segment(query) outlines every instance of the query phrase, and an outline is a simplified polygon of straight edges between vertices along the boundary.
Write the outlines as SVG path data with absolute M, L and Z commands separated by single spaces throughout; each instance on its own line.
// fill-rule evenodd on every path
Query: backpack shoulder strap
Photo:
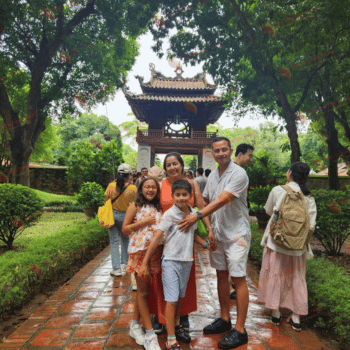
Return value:
M 288 185 L 282 185 L 281 187 L 286 191 L 287 191 L 288 194 L 293 194 L 294 192 L 290 186 Z
M 112 200 L 111 199 L 111 203 L 115 202 L 123 193 L 130 185 L 128 185 L 128 186 L 123 188 L 121 192 Z

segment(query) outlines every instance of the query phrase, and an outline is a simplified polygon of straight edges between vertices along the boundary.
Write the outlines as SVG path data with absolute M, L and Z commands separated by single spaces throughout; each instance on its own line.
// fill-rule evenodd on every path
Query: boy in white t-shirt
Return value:
M 181 349 L 176 340 L 180 340 L 186 343 L 191 341 L 190 335 L 180 328 L 180 321 L 179 312 L 182 298 L 185 296 L 188 281 L 193 261 L 193 242 L 201 243 L 205 249 L 209 244 L 209 240 L 205 241 L 194 232 L 197 226 L 196 224 L 191 227 L 188 232 L 180 232 L 176 224 L 186 215 L 197 212 L 187 204 L 191 197 L 192 188 L 190 183 L 186 180 L 176 180 L 172 186 L 172 195 L 175 203 L 169 210 L 165 212 L 158 227 L 158 230 L 151 243 L 144 258 L 139 274 L 148 275 L 148 265 L 150 258 L 163 237 L 165 238 L 164 249 L 162 263 L 162 279 L 166 308 L 165 313 L 168 336 L 165 350 L 179 350 Z

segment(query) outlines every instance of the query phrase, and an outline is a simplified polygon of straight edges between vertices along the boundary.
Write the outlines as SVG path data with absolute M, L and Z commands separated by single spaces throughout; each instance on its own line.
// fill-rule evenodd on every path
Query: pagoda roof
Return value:
M 150 68 L 152 76 L 148 83 L 143 83 L 143 77 L 137 76 L 143 91 L 143 94 L 135 94 L 131 92 L 127 86 L 124 86 L 123 91 L 134 114 L 138 120 L 148 123 L 151 119 L 158 118 L 159 115 L 175 114 L 179 114 L 183 117 L 200 118 L 205 123 L 215 123 L 220 117 L 224 111 L 224 101 L 221 96 L 213 95 L 218 85 L 209 84 L 206 79 L 205 73 L 200 73 L 191 78 L 182 78 L 182 68 L 177 66 L 175 71 L 177 76 L 175 78 L 165 77 L 162 73 L 155 71 L 154 64 L 150 64 Z M 176 106 L 176 112 L 172 107 Z
M 155 66 L 151 62 L 150 66 L 151 74 L 151 78 L 149 82 L 143 82 L 144 78 L 141 76 L 134 76 L 139 80 L 143 93 L 160 93 L 166 90 L 172 90 L 177 93 L 184 90 L 187 92 L 192 91 L 196 93 L 202 93 L 213 94 L 218 86 L 215 84 L 210 84 L 206 79 L 205 73 L 199 73 L 191 78 L 185 78 L 181 76 L 183 71 L 181 67 L 177 67 L 175 70 L 177 77 L 166 77 L 161 73 L 155 70 Z

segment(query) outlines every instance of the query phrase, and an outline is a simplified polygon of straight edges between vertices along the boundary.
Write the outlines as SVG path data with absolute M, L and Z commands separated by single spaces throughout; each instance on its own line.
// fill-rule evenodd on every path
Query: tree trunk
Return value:
M 291 147 L 291 164 L 300 161 L 301 152 L 300 151 L 300 146 L 298 140 L 298 136 L 296 124 L 296 119 L 292 111 L 292 109 L 287 98 L 277 80 L 273 75 L 272 77 L 273 81 L 273 88 L 281 104 L 283 110 L 286 123 L 286 127 L 287 129 Z

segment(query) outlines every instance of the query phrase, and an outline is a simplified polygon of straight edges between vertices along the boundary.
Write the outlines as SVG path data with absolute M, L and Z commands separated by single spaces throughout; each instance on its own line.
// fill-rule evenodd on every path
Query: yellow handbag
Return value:
M 112 205 L 112 203 L 110 199 L 101 207 L 99 207 L 98 212 L 98 217 L 100 225 L 105 228 L 109 228 L 115 225 L 113 214 Z
M 112 200 L 110 199 L 106 201 L 106 202 L 103 207 L 99 207 L 98 212 L 98 217 L 100 225 L 104 228 L 108 228 L 113 227 L 115 223 L 113 215 L 112 203 L 118 199 L 122 194 L 124 192 L 125 188 Z

